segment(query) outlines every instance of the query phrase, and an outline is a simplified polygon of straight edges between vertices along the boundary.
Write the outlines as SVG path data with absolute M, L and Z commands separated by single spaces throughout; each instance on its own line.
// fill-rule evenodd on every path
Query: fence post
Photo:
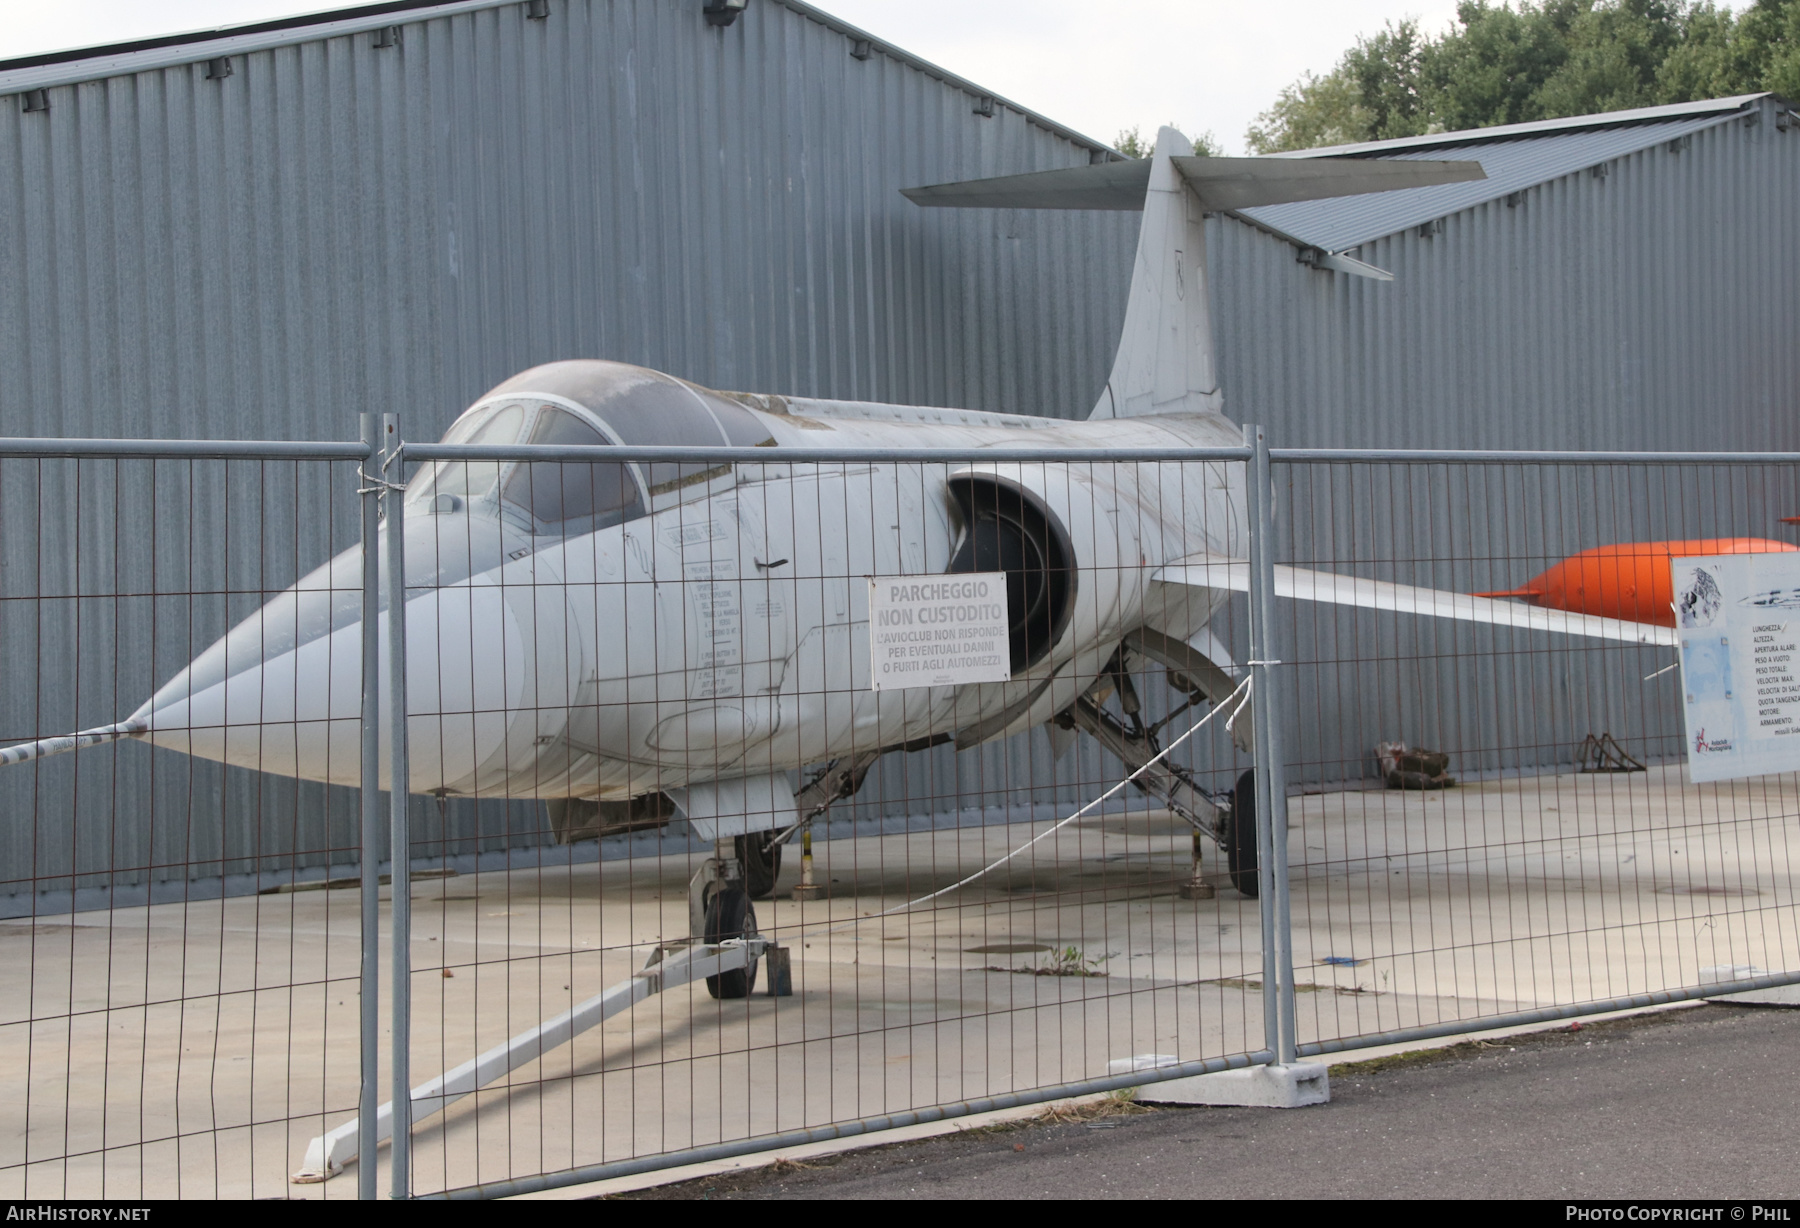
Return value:
M 396 414 L 383 415 L 383 432 L 386 439 L 383 476 L 390 485 L 385 488 L 389 662 L 387 690 L 390 731 L 391 960 L 393 984 L 391 994 L 391 1198 L 410 1198 L 410 1129 L 412 1125 L 410 1067 L 410 887 L 409 766 L 407 736 L 406 623 L 402 438 Z M 373 1171 L 373 1148 L 363 1153 Z
M 1266 433 L 1258 426 L 1244 425 L 1245 444 L 1253 450 L 1247 469 L 1247 510 L 1250 529 L 1249 602 L 1257 816 L 1259 902 L 1261 906 L 1265 1045 L 1276 1053 L 1278 1064 L 1287 1065 L 1296 1061 L 1295 1011 L 1288 874 L 1285 775 L 1280 738 L 1283 726 L 1277 702 L 1275 624 L 1273 485 Z
M 362 413 L 361 440 L 368 448 L 368 457 L 358 465 L 362 561 L 361 625 L 362 681 L 361 705 L 360 942 L 361 946 L 359 1022 L 358 1198 L 377 1198 L 376 1148 L 379 1089 L 379 958 L 378 857 L 381 826 L 379 775 L 379 718 L 380 696 L 379 647 L 380 570 L 379 557 L 380 487 L 374 476 L 379 470 L 381 423 L 374 413 Z

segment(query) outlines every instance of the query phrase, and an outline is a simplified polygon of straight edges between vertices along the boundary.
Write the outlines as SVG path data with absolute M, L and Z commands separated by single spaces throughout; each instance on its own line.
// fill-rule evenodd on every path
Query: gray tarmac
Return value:
M 1167 1198 L 1791 1199 L 1800 1196 L 1799 1010 L 1708 1005 L 1408 1054 L 1332 1070 L 1332 1103 L 1307 1109 L 1171 1108 L 1080 1122 L 1038 1122 L 845 1153 L 617 1195 L 629 1199 Z

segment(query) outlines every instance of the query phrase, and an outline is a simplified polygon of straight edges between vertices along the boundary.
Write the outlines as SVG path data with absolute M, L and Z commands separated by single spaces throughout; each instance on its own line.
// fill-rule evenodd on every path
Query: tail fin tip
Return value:
M 1215 372 L 1202 202 L 1177 169 L 1173 159 L 1193 156 L 1191 143 L 1178 130 L 1165 126 L 1158 131 L 1146 192 L 1125 320 L 1110 377 L 1090 417 L 1097 419 L 1176 413 L 1217 412 L 1223 406 Z

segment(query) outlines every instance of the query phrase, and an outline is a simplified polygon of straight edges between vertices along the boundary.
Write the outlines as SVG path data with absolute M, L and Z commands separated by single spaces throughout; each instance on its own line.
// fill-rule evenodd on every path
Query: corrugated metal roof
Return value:
M 1381 155 L 1400 151 L 1494 142 L 1526 136 L 1570 133 L 1586 129 L 1618 127 L 1629 124 L 1655 123 L 1708 115 L 1719 115 L 1743 110 L 1749 103 L 1772 95 L 1764 92 L 1715 99 L 1590 114 L 1517 124 L 1495 126 L 1285 152 L 1268 156 L 1283 158 L 1311 158 L 1332 156 Z
M 1757 94 L 1715 101 L 1555 121 L 1307 151 L 1307 156 L 1350 155 L 1419 160 L 1452 157 L 1481 161 L 1488 178 L 1481 181 L 1256 208 L 1242 211 L 1257 221 L 1331 252 L 1345 252 L 1373 240 L 1641 151 L 1738 118 L 1769 95 Z M 1597 126 L 1610 118 L 1611 126 Z
M 388 0 L 384 3 L 327 11 L 238 26 L 202 29 L 124 43 L 37 54 L 0 61 L 0 96 L 266 50 L 518 4 L 520 0 Z M 868 42 L 871 54 L 881 54 L 973 96 L 1019 113 L 1036 126 L 1117 160 L 1124 156 L 1106 144 L 1021 105 L 800 0 L 768 0 L 852 40 Z

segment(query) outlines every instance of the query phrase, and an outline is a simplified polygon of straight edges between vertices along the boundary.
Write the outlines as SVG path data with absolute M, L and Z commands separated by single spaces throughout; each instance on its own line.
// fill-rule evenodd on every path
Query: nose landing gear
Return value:
M 741 884 L 725 886 L 713 894 L 706 908 L 703 939 L 706 944 L 713 945 L 757 936 L 756 916 L 747 891 Z M 756 984 L 759 960 L 751 956 L 742 967 L 720 972 L 705 978 L 708 991 L 714 999 L 740 999 L 749 997 Z
M 708 947 L 740 943 L 749 952 L 741 965 L 704 977 L 709 992 L 714 999 L 740 999 L 748 997 L 756 985 L 759 957 L 768 944 L 760 939 L 752 898 L 763 881 L 755 877 L 760 873 L 767 875 L 765 891 L 773 893 L 773 860 L 778 859 L 779 845 L 774 847 L 774 857 L 756 861 L 757 846 L 768 847 L 770 833 L 754 833 L 749 836 L 718 840 L 713 857 L 704 862 L 690 883 L 689 899 L 691 931 Z

